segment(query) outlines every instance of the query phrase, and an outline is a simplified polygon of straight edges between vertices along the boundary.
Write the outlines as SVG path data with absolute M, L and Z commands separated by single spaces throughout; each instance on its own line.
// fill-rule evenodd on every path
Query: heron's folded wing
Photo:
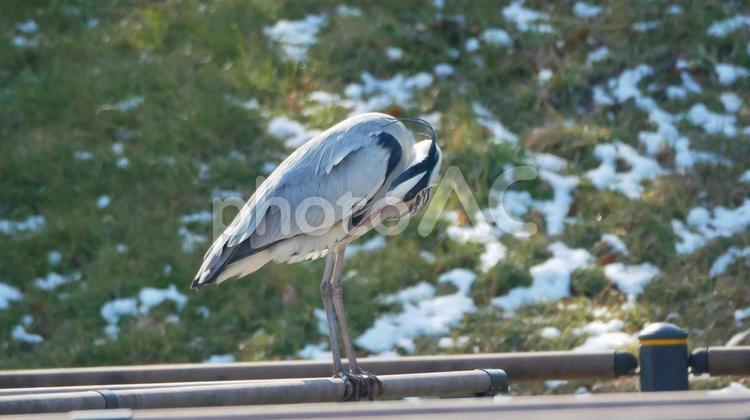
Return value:
M 256 191 L 230 225 L 212 245 L 206 254 L 198 276 L 200 284 L 204 282 L 209 274 L 214 275 L 228 264 L 276 242 L 295 236 L 316 225 L 336 223 L 348 217 L 383 188 L 386 180 L 401 163 L 402 157 L 407 157 L 398 140 L 382 129 L 395 120 L 384 115 L 365 122 L 336 127 L 321 134 L 298 149 L 283 162 Z M 301 219 L 296 218 L 298 213 L 303 213 Z M 302 219 L 308 225 L 303 227 Z
M 316 173 L 296 179 L 278 188 L 269 198 L 270 205 L 263 218 L 250 238 L 252 248 L 261 248 L 272 243 L 304 233 L 308 234 L 325 231 L 341 221 L 350 217 L 355 212 L 363 207 L 382 189 L 394 166 L 393 161 L 394 156 L 400 159 L 400 147 L 394 138 L 395 147 L 384 146 L 382 141 L 374 141 L 347 154 L 326 173 Z M 381 138 L 390 135 L 380 134 Z

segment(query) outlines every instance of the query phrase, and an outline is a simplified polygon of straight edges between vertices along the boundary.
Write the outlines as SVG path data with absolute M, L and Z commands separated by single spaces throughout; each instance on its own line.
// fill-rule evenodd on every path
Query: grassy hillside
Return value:
M 310 135 L 354 113 L 376 109 L 402 116 L 424 116 L 434 122 L 445 158 L 444 168 L 457 167 L 488 214 L 497 206 L 491 183 L 509 167 L 528 164 L 539 169 L 537 179 L 515 183 L 504 202 L 512 215 L 537 225 L 539 232 L 525 239 L 496 228 L 477 230 L 455 196 L 429 236 L 419 236 L 415 222 L 401 235 L 384 239 L 372 234 L 346 264 L 347 299 L 354 335 L 378 339 L 381 330 L 369 330 L 379 316 L 397 329 L 402 340 L 382 352 L 419 353 L 634 347 L 633 335 L 647 322 L 668 320 L 689 328 L 691 346 L 721 345 L 750 325 L 750 216 L 750 9 L 744 1 L 628 2 L 468 2 L 364 2 L 348 8 L 333 2 L 199 1 L 7 1 L 0 3 L 0 368 L 202 361 L 221 354 L 228 360 L 269 360 L 313 356 L 326 349 L 316 313 L 322 262 L 268 266 L 247 279 L 193 293 L 186 289 L 210 241 L 212 199 L 251 195 L 256 182 Z M 459 311 L 433 331 L 397 317 L 405 311 L 434 320 L 423 304 L 443 296 Z M 427 293 L 417 298 L 387 297 L 417 284 Z M 374 349 L 361 339 L 362 353 Z

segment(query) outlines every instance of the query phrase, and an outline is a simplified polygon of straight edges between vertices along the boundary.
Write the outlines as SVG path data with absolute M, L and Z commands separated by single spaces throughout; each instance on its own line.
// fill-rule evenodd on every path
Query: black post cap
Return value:
M 662 322 L 660 323 L 653 323 L 649 324 L 644 328 L 641 331 L 638 335 L 638 339 L 641 341 L 655 339 L 687 339 L 688 334 L 685 330 L 671 323 Z

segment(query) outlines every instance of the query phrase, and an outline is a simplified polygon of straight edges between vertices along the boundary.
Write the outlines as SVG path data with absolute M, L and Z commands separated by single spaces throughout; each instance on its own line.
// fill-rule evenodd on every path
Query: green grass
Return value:
M 384 111 L 408 115 L 441 112 L 439 139 L 447 166 L 459 167 L 483 208 L 491 184 L 507 165 L 522 163 L 529 152 L 548 152 L 569 160 L 567 173 L 580 174 L 598 166 L 593 147 L 617 139 L 638 147 L 637 133 L 655 128 L 631 101 L 609 109 L 592 106 L 591 88 L 643 62 L 655 68 L 649 83 L 680 84 L 679 75 L 671 67 L 679 57 L 691 62 L 690 74 L 704 87 L 702 92 L 681 103 L 653 93 L 664 109 L 678 114 L 698 100 L 720 111 L 719 93 L 732 90 L 746 102 L 737 115 L 739 128 L 749 125 L 750 79 L 741 79 L 730 87 L 719 86 L 712 66 L 719 61 L 750 67 L 747 27 L 724 38 L 709 38 L 704 30 L 714 21 L 748 11 L 744 1 L 680 2 L 685 13 L 666 16 L 667 1 L 601 2 L 608 11 L 591 21 L 573 16 L 570 3 L 529 1 L 527 6 L 550 13 L 555 35 L 522 33 L 502 18 L 501 7 L 493 2 L 448 2 L 441 14 L 428 1 L 359 3 L 363 16 L 338 16 L 335 1 L 139 2 L 53 0 L 47 1 L 4 1 L 0 6 L 0 219 L 21 220 L 32 214 L 44 215 L 47 225 L 38 235 L 0 236 L 0 280 L 21 290 L 25 298 L 0 312 L 0 368 L 202 361 L 212 354 L 232 353 L 240 360 L 292 359 L 304 345 L 320 341 L 313 310 L 321 306 L 317 288 L 323 262 L 267 266 L 246 280 L 189 293 L 187 287 L 208 244 L 183 253 L 178 232 L 181 215 L 210 210 L 212 190 L 236 190 L 249 197 L 265 162 L 278 162 L 289 152 L 264 130 L 271 116 L 284 115 L 315 128 L 325 128 L 346 117 L 348 110 L 333 105 L 306 116 L 307 94 L 317 90 L 340 93 L 366 71 L 381 78 L 432 70 L 437 63 L 450 62 L 456 72 L 419 93 L 414 104 L 400 104 Z M 479 308 L 449 335 L 470 337 L 466 345 L 449 351 L 510 351 L 570 349 L 584 341 L 574 330 L 595 319 L 590 308 L 605 307 L 625 321 L 627 332 L 635 332 L 648 321 L 670 320 L 690 329 L 690 346 L 721 345 L 748 324 L 735 325 L 733 310 L 750 306 L 747 262 L 738 262 L 724 275 L 708 280 L 710 264 L 730 246 L 750 246 L 748 231 L 714 241 L 693 255 L 677 256 L 671 220 L 684 219 L 692 207 L 737 206 L 748 197 L 747 186 L 735 181 L 750 164 L 750 142 L 741 134 L 732 139 L 710 136 L 687 122 L 678 123 L 681 132 L 691 138 L 693 149 L 712 151 L 733 161 L 732 167 L 699 165 L 686 173 L 672 173 L 647 182 L 643 200 L 631 200 L 616 192 L 599 191 L 584 178 L 574 192 L 573 223 L 558 237 L 546 237 L 542 217 L 532 212 L 526 219 L 540 223 L 540 233 L 526 241 L 505 236 L 508 258 L 477 279 L 472 294 Z M 377 298 L 425 280 L 434 283 L 441 273 L 462 266 L 477 271 L 482 245 L 451 242 L 442 221 L 429 237 L 420 237 L 413 225 L 400 236 L 388 238 L 386 249 L 360 253 L 348 262 L 347 299 L 354 334 L 367 330 L 378 314 L 392 309 Z M 624 305 L 626 297 L 603 279 L 600 267 L 574 273 L 572 297 L 561 302 L 526 307 L 510 318 L 488 301 L 532 280 L 527 270 L 550 257 L 546 247 L 554 239 L 592 252 L 603 233 L 618 233 L 631 251 L 622 263 L 653 262 L 662 271 L 631 309 Z M 168 302 L 146 314 L 121 320 L 118 339 L 105 336 L 100 307 L 111 299 L 136 296 L 143 287 L 166 287 L 173 283 L 190 297 L 181 311 Z M 263 36 L 263 29 L 281 19 L 299 19 L 311 13 L 328 13 L 329 19 L 303 65 L 285 60 L 278 46 Z M 521 138 L 517 147 L 491 144 L 472 111 L 472 102 L 482 103 Z M 491 25 L 506 29 L 514 39 L 512 49 L 485 47 L 473 54 L 485 63 L 479 66 L 465 52 L 457 59 L 450 54 Z M 82 279 L 47 293 L 34 287 L 33 280 L 50 272 L 82 272 Z M 17 24 L 28 19 L 38 22 L 37 46 L 22 49 L 11 44 Z M 33 345 L 11 341 L 10 332 L 25 313 L 35 317 L 28 330 L 44 337 L 44 343 Z M 610 57 L 589 68 L 583 64 L 592 47 L 587 40 L 610 47 Z M 551 186 L 538 180 L 521 184 L 536 199 L 551 198 Z M 244 110 L 224 98 L 258 99 L 263 112 Z M 143 104 L 125 113 L 111 108 L 118 102 L 142 95 Z M 660 27 L 644 33 L 630 29 L 634 22 L 662 19 Z M 418 352 L 439 353 L 436 337 L 417 340 Z M 121 142 L 130 165 L 120 169 L 112 145 Z M 391 63 L 384 55 L 390 45 L 402 48 L 405 59 Z M 543 340 L 537 332 L 546 325 L 560 329 L 560 338 Z M 47 252 L 58 249 L 64 258 L 58 267 L 47 264 Z M 548 84 L 540 86 L 536 75 L 545 67 L 555 72 Z M 434 264 L 415 257 L 423 249 L 436 255 Z M 210 225 L 194 224 L 190 231 L 210 236 Z M 97 208 L 96 199 L 103 194 L 112 198 L 109 207 Z M 659 155 L 661 166 L 673 170 L 673 156 Z M 75 160 L 74 152 L 91 151 L 93 160 Z M 611 385 L 620 389 L 634 388 L 632 381 Z M 170 314 L 179 314 L 179 323 L 166 322 Z M 117 252 L 117 244 L 127 245 L 127 253 Z

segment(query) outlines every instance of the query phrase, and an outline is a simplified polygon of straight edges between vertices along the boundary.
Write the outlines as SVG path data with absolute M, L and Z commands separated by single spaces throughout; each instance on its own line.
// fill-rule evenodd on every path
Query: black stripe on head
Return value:
M 400 144 L 397 139 L 390 134 L 385 132 L 380 132 L 374 135 L 378 138 L 377 144 L 390 152 L 387 169 L 384 178 L 387 179 L 398 164 L 402 157 L 402 149 Z
M 391 184 L 388 190 L 391 190 L 398 185 L 422 173 L 422 177 L 412 189 L 404 196 L 403 201 L 406 202 L 410 201 L 421 191 L 428 187 L 429 175 L 437 164 L 438 160 L 438 153 L 436 143 L 432 142 L 431 146 L 425 159 L 410 167 L 398 176 Z

